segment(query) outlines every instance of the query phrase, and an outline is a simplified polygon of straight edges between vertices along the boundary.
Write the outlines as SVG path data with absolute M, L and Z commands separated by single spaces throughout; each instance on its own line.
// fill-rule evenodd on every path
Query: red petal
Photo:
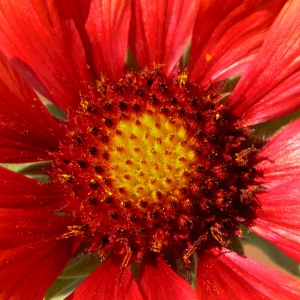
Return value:
M 170 268 L 164 260 L 160 256 L 154 257 L 154 255 L 144 260 L 141 269 L 138 280 L 138 283 L 141 289 L 145 299 L 150 300 L 168 300 L 166 299 L 174 300 L 178 300 L 187 299 L 192 300 L 197 298 L 195 292 L 190 284 L 182 278 Z
M 268 268 L 247 258 L 241 256 L 233 252 L 227 252 L 218 256 L 202 257 L 198 259 L 197 268 L 197 287 L 198 299 L 225 300 L 232 300 L 275 299 L 286 300 L 299 299 L 300 293 L 299 281 L 289 276 Z
M 62 192 L 60 188 L 53 186 L 49 184 L 45 184 L 28 178 L 24 176 L 19 174 L 0 167 L 0 208 L 13 208 L 17 209 L 21 208 L 32 209 L 30 210 L 36 209 L 40 212 L 44 210 L 49 210 L 50 206 L 54 209 L 58 210 L 62 204 L 61 203 L 61 194 Z
M 192 81 L 200 83 L 204 86 L 208 84 L 211 80 L 215 82 L 219 80 L 243 73 L 246 68 L 256 55 L 272 23 L 286 0 L 257 1 L 249 0 L 209 0 L 201 2 L 193 34 L 193 38 L 191 50 L 190 73 L 190 77 Z
M 69 231 L 68 226 L 78 224 L 71 217 L 67 216 L 56 215 L 55 213 L 61 207 L 60 202 L 60 195 L 58 189 L 52 186 L 29 179 L 11 171 L 0 168 L 0 176 L 2 179 L 0 185 L 0 248 L 16 247 L 22 245 L 56 239 Z
M 79 92 L 81 89 L 81 81 L 87 80 L 87 69 L 84 49 L 81 42 L 80 37 L 68 11 L 62 9 L 62 1 L 48 0 L 43 1 L 35 0 L 4 0 L 0 2 L 0 19 L 1 17 L 0 30 L 1 48 L 5 54 L 26 80 L 37 90 L 64 109 L 72 105 L 77 107 L 79 100 Z
M 268 189 L 263 193 L 257 195 L 262 208 L 256 211 L 257 219 L 253 219 L 253 226 L 248 227 L 253 231 L 272 243 L 288 255 L 297 260 L 300 261 L 300 218 L 299 214 L 300 206 L 300 193 L 299 178 L 295 177 L 294 179 L 288 181 L 284 181 Z
M 65 266 L 73 254 L 72 240 L 53 240 L 47 242 L 14 248 L 0 251 L 0 295 L 1 299 L 43 299 L 46 292 Z
M 106 300 L 110 299 L 119 300 L 143 300 L 136 283 L 133 278 L 128 268 L 124 269 L 124 273 L 121 278 L 122 266 L 122 260 L 118 257 L 111 253 L 98 268 L 65 300 L 80 300 L 84 299 L 93 300 Z M 121 285 L 119 284 L 121 279 Z
M 92 1 L 88 18 L 86 22 L 86 29 L 92 49 L 92 57 L 97 69 L 98 76 L 102 72 L 107 72 L 111 77 L 117 81 L 121 76 L 124 67 L 126 50 L 127 46 L 130 15 L 130 0 L 115 0 L 107 1 L 103 0 L 101 1 Z
M 15 71 L 7 59 L 0 52 L 0 66 L 1 70 L 0 91 L 0 162 L 22 162 L 44 160 L 49 159 L 48 151 L 57 151 L 58 143 L 56 136 L 58 132 L 55 120 L 50 115 L 35 93 Z
M 162 64 L 167 76 L 172 71 L 175 65 L 179 60 L 189 37 L 191 35 L 198 7 L 198 0 L 171 0 L 167 1 L 155 0 L 150 1 L 134 0 L 132 14 L 129 39 L 129 45 L 135 56 L 141 68 L 143 68 L 147 65 L 151 67 L 157 64 Z
M 255 167 L 258 171 L 263 173 L 263 180 L 262 184 L 267 187 L 279 184 L 281 181 L 285 181 L 289 179 L 300 175 L 300 153 L 299 149 L 300 133 L 299 129 L 300 124 L 300 120 L 297 120 L 289 125 L 283 130 L 269 141 L 267 144 L 256 156 L 257 161 L 260 161 Z
M 42 299 L 47 290 L 62 270 L 73 254 L 77 244 L 76 239 L 57 239 L 69 232 L 68 225 L 77 225 L 70 216 L 56 216 L 52 201 L 57 202 L 55 195 L 59 198 L 59 194 L 55 188 L 39 183 L 7 170 L 0 168 L 0 176 L 2 179 L 0 183 L 0 206 L 5 207 L 0 209 L 0 294 L 2 299 Z
M 288 225 L 280 224 L 281 219 L 279 218 L 278 222 L 265 221 L 264 218 L 258 218 L 253 221 L 253 226 L 249 227 L 250 230 L 260 236 L 267 240 L 273 244 L 283 252 L 292 258 L 300 262 L 300 236 L 299 227 L 295 229 Z M 293 223 L 293 216 L 290 216 L 290 222 Z
M 50 208 L 48 212 L 43 209 L 41 213 L 37 210 L 33 210 L 2 208 L 0 210 L 0 249 L 11 248 L 26 245 L 30 246 L 30 244 L 49 240 L 53 240 L 69 232 L 68 226 L 77 225 L 72 219 L 71 217 L 54 215 L 55 211 Z
M 259 218 L 272 223 L 289 227 L 291 229 L 298 229 L 300 235 L 300 217 L 299 213 L 300 209 L 300 190 L 299 179 L 300 178 L 296 177 L 291 180 L 282 182 L 277 185 L 270 188 L 265 191 L 265 192 L 257 194 L 260 203 L 262 208 L 257 210 L 256 214 Z M 299 249 L 300 252 L 300 246 Z
M 263 44 L 259 53 L 254 61 L 244 74 L 232 96 L 228 101 L 228 105 L 233 109 L 233 113 L 242 116 L 245 121 L 251 125 L 280 117 L 292 112 L 300 108 L 300 62 L 299 58 L 300 36 L 300 20 L 299 16 L 300 4 L 298 0 L 292 0 L 287 3 L 272 26 Z
M 130 16 L 130 0 L 97 1 L 93 0 L 89 1 L 83 0 L 68 0 L 61 4 L 70 10 L 83 41 L 84 46 L 88 55 L 88 63 L 93 70 L 99 77 L 101 73 L 106 73 L 112 78 L 117 81 L 120 77 L 124 68 L 125 58 L 128 39 L 128 35 Z

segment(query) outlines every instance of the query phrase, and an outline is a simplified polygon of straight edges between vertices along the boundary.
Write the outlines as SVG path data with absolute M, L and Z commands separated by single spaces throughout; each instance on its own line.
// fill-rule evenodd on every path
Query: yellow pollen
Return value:
M 205 59 L 206 57 L 206 61 L 210 61 L 212 59 L 212 55 L 208 54 L 206 54 Z
M 110 168 L 109 177 L 112 178 L 112 187 L 126 193 L 129 198 L 136 202 L 140 199 L 144 199 L 151 203 L 158 203 L 162 197 L 181 199 L 180 188 L 188 184 L 188 175 L 194 168 L 195 155 L 191 146 L 189 146 L 187 134 L 180 121 L 171 122 L 163 115 L 148 114 L 146 113 L 135 120 L 122 120 L 118 125 L 118 130 L 122 131 L 122 135 L 115 135 L 111 138 L 109 143 L 110 153 L 110 164 L 116 167 Z M 131 139 L 132 135 L 136 138 Z
M 86 111 L 88 109 L 89 103 L 87 100 L 83 99 L 82 99 L 80 104 L 82 108 Z
M 152 251 L 158 253 L 160 253 L 162 247 L 162 243 L 161 240 L 157 239 L 157 237 L 154 237 L 154 242 L 151 248 Z
M 179 76 L 178 74 L 178 79 L 180 86 L 185 86 L 188 80 L 188 76 L 187 72 L 182 72 Z
M 72 176 L 71 176 L 67 174 L 61 174 L 60 176 L 59 174 L 59 179 L 60 179 L 62 183 L 69 182 L 72 180 Z

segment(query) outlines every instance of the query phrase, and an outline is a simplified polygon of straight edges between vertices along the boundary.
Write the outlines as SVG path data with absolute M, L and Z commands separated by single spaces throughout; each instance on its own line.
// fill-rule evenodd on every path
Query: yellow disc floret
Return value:
M 114 179 L 113 185 L 116 189 L 120 189 L 128 195 L 133 200 L 145 199 L 150 202 L 158 202 L 163 197 L 173 198 L 178 202 L 180 193 L 179 188 L 188 183 L 188 179 L 193 169 L 194 155 L 194 151 L 189 146 L 187 134 L 181 123 L 169 119 L 163 115 L 158 115 L 146 113 L 134 121 L 128 120 L 121 121 L 118 125 L 118 131 L 122 134 L 117 134 L 110 140 L 110 162 L 112 166 L 110 173 L 110 177 Z

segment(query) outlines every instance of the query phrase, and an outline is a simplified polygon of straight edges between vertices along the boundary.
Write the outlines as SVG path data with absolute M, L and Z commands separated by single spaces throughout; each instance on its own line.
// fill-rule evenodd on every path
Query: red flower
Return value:
M 298 178 L 300 172 L 299 121 L 295 121 L 266 141 L 255 140 L 249 126 L 284 116 L 300 108 L 299 44 L 300 36 L 299 1 L 268 0 L 258 1 L 249 0 L 167 1 L 118 0 L 107 1 L 1 0 L 0 5 L 1 76 L 0 89 L 0 159 L 4 163 L 52 161 L 52 167 L 48 172 L 51 183 L 42 183 L 2 168 L 0 186 L 1 250 L 0 299 L 41 299 L 71 258 L 83 252 L 98 253 L 104 261 L 67 299 L 298 299 L 300 294 L 299 281 L 263 266 L 230 250 L 230 239 L 241 236 L 239 225 L 243 225 L 272 243 L 295 260 L 300 261 Z M 197 283 L 195 292 L 188 280 L 179 275 L 178 263 L 184 263 L 188 272 L 192 254 L 197 258 Z M 51 116 L 37 96 L 35 90 L 66 112 L 67 120 L 59 120 Z M 177 71 L 180 57 L 191 34 L 192 38 L 189 67 Z M 127 45 L 132 50 L 141 71 L 133 71 L 123 65 Z M 224 79 L 237 74 L 244 74 L 232 93 L 223 93 Z M 134 263 L 140 268 L 134 280 L 129 266 Z

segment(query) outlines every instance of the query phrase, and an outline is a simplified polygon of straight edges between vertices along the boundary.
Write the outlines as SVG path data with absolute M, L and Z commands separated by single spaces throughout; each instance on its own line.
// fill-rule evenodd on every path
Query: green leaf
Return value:
M 31 163 L 11 164 L 0 164 L 0 166 L 1 166 L 10 170 L 21 174 L 25 176 L 36 180 L 42 182 L 46 182 L 44 183 L 50 182 L 50 178 L 44 170 L 51 168 L 51 162 L 40 162 L 36 163 Z
M 58 119 L 66 120 L 67 118 L 66 113 L 60 109 L 60 108 L 53 104 L 49 102 L 46 103 L 46 108 L 47 108 L 51 115 Z
M 73 292 L 78 285 L 86 278 L 84 277 L 79 277 L 77 278 L 68 278 L 70 279 L 64 278 L 58 278 L 46 293 L 44 300 L 62 300 L 72 292 Z
M 251 232 L 246 228 L 242 227 L 243 232 L 243 236 L 245 241 L 250 244 L 256 246 L 260 249 L 275 263 L 280 266 L 288 272 L 294 275 L 295 276 L 300 277 L 300 265 L 294 260 L 286 255 L 272 244 L 262 238 Z
M 30 165 L 30 163 L 15 164 L 1 163 L 0 162 L 0 166 L 15 172 L 19 172 L 20 169 L 21 171 L 21 169 L 26 167 Z
M 44 170 L 51 169 L 51 162 L 42 162 L 40 163 L 33 163 L 29 164 L 18 171 L 18 173 L 22 174 L 33 179 L 46 183 L 50 182 L 50 178 Z
M 69 263 L 59 276 L 59 278 L 65 278 L 67 279 L 72 278 L 83 277 L 88 275 L 92 272 L 100 265 L 101 261 L 101 260 L 97 254 L 85 254 L 76 257 L 69 262 Z
M 80 255 L 72 259 L 68 264 L 54 283 L 47 292 L 46 297 L 45 295 L 45 300 L 61 300 L 65 298 L 69 294 L 90 274 L 101 264 L 101 260 L 97 254 L 83 254 L 85 255 Z
M 241 255 L 244 255 L 244 250 L 242 244 L 239 237 L 238 239 L 236 236 L 232 236 L 234 237 L 231 237 L 231 243 L 230 243 L 228 248 L 237 253 Z
M 269 121 L 253 126 L 253 127 L 256 131 L 256 135 L 260 136 L 259 137 L 264 139 L 268 137 L 283 127 L 300 117 L 300 110 L 297 111 L 292 113 L 281 118 Z
M 191 284 L 196 290 L 196 282 L 197 266 L 197 257 L 196 253 L 193 253 L 191 256 L 191 271 L 190 269 L 191 273 L 190 272 L 191 279 Z
M 226 79 L 225 83 L 226 83 L 223 88 L 222 87 L 221 93 L 231 93 L 234 89 L 239 81 L 241 77 L 239 74 L 238 76 L 234 76 L 227 79 Z

